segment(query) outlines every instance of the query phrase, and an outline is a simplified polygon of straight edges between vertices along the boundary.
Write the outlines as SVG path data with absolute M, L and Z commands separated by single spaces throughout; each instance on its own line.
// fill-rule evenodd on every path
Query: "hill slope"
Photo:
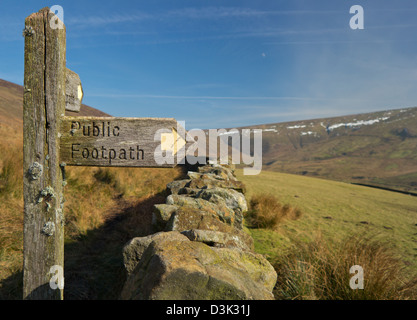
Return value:
M 18 124 L 16 125 L 22 124 L 23 118 L 23 87 L 19 85 L 0 79 L 0 122 L 4 125 L 11 124 L 13 125 Z M 67 111 L 65 115 L 72 116 L 76 115 L 81 116 L 109 116 L 109 115 L 101 111 L 83 104 L 79 113 L 71 112 Z
M 337 117 L 253 126 L 245 128 L 262 129 L 263 133 L 263 169 L 324 178 L 341 181 L 376 185 L 410 191 L 417 191 L 417 108 L 405 108 L 407 109 L 385 111 Z

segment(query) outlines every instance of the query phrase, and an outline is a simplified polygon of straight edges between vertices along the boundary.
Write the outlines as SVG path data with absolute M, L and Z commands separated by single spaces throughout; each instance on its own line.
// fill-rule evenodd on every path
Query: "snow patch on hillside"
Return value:
M 345 123 L 340 123 L 332 125 L 327 127 L 327 130 L 331 131 L 337 128 L 342 127 L 354 127 L 368 125 L 372 125 L 381 121 L 384 121 L 389 119 L 389 117 L 381 117 L 383 118 L 379 118 L 370 120 L 360 120 L 355 122 Z
M 293 129 L 306 128 L 306 125 L 297 125 L 293 126 L 288 126 L 287 129 Z
M 309 132 L 301 132 L 301 136 L 310 135 L 314 135 L 312 134 L 316 135 L 316 133 L 311 131 L 307 131 Z

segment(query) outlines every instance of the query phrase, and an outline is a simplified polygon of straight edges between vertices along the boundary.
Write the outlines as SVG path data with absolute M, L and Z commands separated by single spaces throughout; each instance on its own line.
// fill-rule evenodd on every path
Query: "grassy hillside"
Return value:
M 0 127 L 8 127 L 21 128 L 23 124 L 23 87 L 19 85 L 0 79 Z M 66 116 L 109 116 L 109 115 L 95 108 L 82 104 L 79 114 L 71 111 L 66 111 Z
M 319 234 L 330 242 L 337 242 L 354 235 L 365 235 L 370 238 L 382 241 L 397 252 L 409 270 L 417 270 L 417 198 L 412 196 L 339 182 L 288 174 L 266 171 L 257 176 L 244 176 L 241 170 L 237 170 L 237 177 L 247 185 L 247 195 L 248 199 L 258 194 L 271 194 L 275 196 L 283 203 L 299 208 L 304 213 L 298 220 L 286 220 L 279 226 L 278 230 L 258 229 L 250 229 L 254 238 L 256 250 L 273 260 L 296 241 L 310 242 Z
M 397 110 L 392 110 L 339 117 L 278 123 L 248 127 L 262 129 L 263 133 L 263 165 L 266 170 L 303 175 L 341 181 L 371 184 L 402 190 L 417 191 L 417 108 L 406 108 Z
M 22 124 L 23 114 L 23 87 L 0 79 L 0 127 L 2 122 L 11 125 L 17 125 Z

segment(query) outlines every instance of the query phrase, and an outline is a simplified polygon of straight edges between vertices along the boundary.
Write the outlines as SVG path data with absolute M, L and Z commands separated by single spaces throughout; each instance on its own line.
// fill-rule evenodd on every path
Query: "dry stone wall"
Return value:
M 187 179 L 171 182 L 166 186 L 169 193 L 165 204 L 154 205 L 152 224 L 156 233 L 145 237 L 135 238 L 128 242 L 123 249 L 124 263 L 128 276 L 121 294 L 121 299 L 145 299 L 212 300 L 243 299 L 268 300 L 273 298 L 272 291 L 277 279 L 277 274 L 269 262 L 261 255 L 254 252 L 253 239 L 243 228 L 243 214 L 248 210 L 244 184 L 236 179 L 233 167 L 226 165 L 209 164 L 198 168 L 196 173 L 189 171 Z

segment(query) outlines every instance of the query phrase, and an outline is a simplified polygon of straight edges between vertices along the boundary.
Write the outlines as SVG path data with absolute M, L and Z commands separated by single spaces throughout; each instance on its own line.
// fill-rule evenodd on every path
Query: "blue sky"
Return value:
M 0 78 L 19 84 L 23 84 L 24 54 L 24 41 L 22 34 L 25 17 L 45 6 L 61 5 L 64 10 L 64 22 L 67 28 L 67 67 L 78 73 L 82 80 L 85 95 L 83 103 L 100 109 L 114 116 L 133 117 L 173 117 L 186 123 L 186 128 L 225 128 L 324 117 L 415 106 L 417 105 L 417 2 L 413 0 L 290 0 L 248 1 L 244 0 L 108 1 L 32 1 L 0 0 Z M 364 30 L 352 30 L 348 24 L 353 15 L 348 11 L 352 5 L 360 5 L 364 8 L 365 26 Z

